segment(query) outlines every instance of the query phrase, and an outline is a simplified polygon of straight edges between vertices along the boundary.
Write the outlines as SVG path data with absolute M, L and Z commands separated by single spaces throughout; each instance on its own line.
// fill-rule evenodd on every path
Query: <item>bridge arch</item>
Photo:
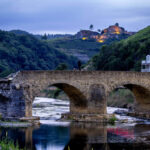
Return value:
M 67 83 L 53 83 L 55 84 L 51 84 L 50 86 L 54 86 L 60 89 L 65 92 L 65 94 L 69 97 L 70 103 L 70 110 L 71 112 L 73 111 L 77 111 L 78 113 L 78 110 L 75 110 L 79 108 L 80 109 L 86 109 L 87 107 L 87 101 L 85 96 L 84 95 L 79 89 L 72 85 Z
M 40 92 L 50 87 L 56 87 L 60 89 L 68 96 L 70 103 L 70 113 L 74 113 L 76 114 L 81 113 L 85 113 L 87 108 L 88 104 L 87 105 L 88 102 L 85 95 L 84 96 L 84 92 L 79 89 L 79 88 L 71 84 L 62 82 L 55 82 L 57 83 L 53 82 L 55 83 L 47 83 L 42 86 L 38 89 L 38 90 L 37 92 L 37 88 L 33 88 L 34 92 L 34 95 L 32 99 L 34 100 L 35 97 L 39 97 L 41 96 Z M 26 111 L 26 116 L 31 116 L 32 114 L 33 113 L 28 110 L 32 110 L 32 104 L 33 103 L 25 103 L 28 105 Z M 30 104 L 31 106 L 29 106 Z M 28 113 L 29 112 L 31 113 Z
M 146 87 L 143 86 L 143 85 L 132 83 L 120 83 L 122 84 L 114 85 L 111 89 L 111 91 L 110 89 L 108 96 L 110 93 L 111 92 L 116 89 L 123 87 L 130 90 L 133 93 L 134 97 L 134 110 L 138 112 L 142 112 L 143 114 L 143 112 L 148 113 L 150 112 L 150 90 Z

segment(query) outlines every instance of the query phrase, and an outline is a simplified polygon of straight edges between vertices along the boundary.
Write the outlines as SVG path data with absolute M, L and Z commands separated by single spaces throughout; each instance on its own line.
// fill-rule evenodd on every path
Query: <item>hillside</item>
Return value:
M 29 35 L 29 34 L 34 36 L 35 37 L 39 39 L 42 39 L 43 37 L 43 35 L 37 34 L 32 34 L 26 31 L 21 30 L 17 29 L 18 30 L 10 30 L 9 32 L 19 35 Z M 51 39 L 64 38 L 72 37 L 74 35 L 68 34 L 44 34 L 44 37 L 45 35 L 47 39 Z
M 119 41 L 123 39 L 125 39 L 134 34 L 133 32 L 128 32 L 117 24 L 118 25 L 113 25 L 101 31 L 101 33 L 99 32 L 88 30 L 81 30 L 71 37 L 55 39 L 48 40 L 48 43 L 53 47 L 62 52 L 63 52 L 68 55 L 72 55 L 77 57 L 79 59 L 84 62 L 86 62 L 96 54 L 98 53 L 101 46 L 106 45 L 104 44 L 109 44 L 115 41 Z
M 55 48 L 59 51 L 64 53 L 70 56 L 74 56 L 81 60 L 81 61 L 86 62 L 93 56 L 98 53 L 100 48 L 102 45 L 102 44 L 92 40 L 86 40 L 86 41 L 79 39 L 62 38 L 61 39 L 57 39 L 49 40 L 47 41 L 50 46 Z
M 140 71 L 141 67 L 141 61 L 145 58 L 147 54 L 150 54 L 150 26 L 148 26 L 148 27 L 140 31 L 134 35 L 122 41 L 113 43 L 107 46 L 106 45 L 101 48 L 99 54 L 93 57 L 88 66 L 87 69 L 106 70 L 113 70 L 132 71 Z
M 54 69 L 61 63 L 66 63 L 70 69 L 75 67 L 77 63 L 77 59 L 73 57 L 68 56 L 61 52 L 60 52 L 46 43 L 45 41 L 39 40 L 33 36 L 29 34 L 23 35 L 21 34 L 17 35 L 13 33 L 5 31 L 0 31 L 0 76 L 4 76 L 10 74 L 8 73 L 14 72 L 20 70 L 45 70 Z
M 31 34 L 27 32 L 22 30 L 10 30 L 12 31 L 8 31 L 17 35 L 27 35 Z

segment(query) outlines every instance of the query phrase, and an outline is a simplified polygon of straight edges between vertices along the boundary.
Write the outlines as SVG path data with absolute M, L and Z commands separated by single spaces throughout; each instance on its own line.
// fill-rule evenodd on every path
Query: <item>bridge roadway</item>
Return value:
M 108 113 L 106 112 L 107 102 L 107 98 L 110 93 L 118 87 L 123 86 L 129 89 L 134 93 L 135 99 L 134 108 L 135 112 L 141 113 L 150 114 L 150 73 L 133 72 L 113 71 L 21 71 L 11 75 L 4 79 L 0 79 L 0 114 L 4 117 L 31 117 L 32 115 L 32 105 L 34 98 L 41 95 L 41 92 L 51 86 L 57 87 L 63 90 L 68 96 L 70 100 L 70 113 L 78 120 L 90 120 L 95 120 Z M 89 117 L 83 117 L 83 115 L 87 115 Z

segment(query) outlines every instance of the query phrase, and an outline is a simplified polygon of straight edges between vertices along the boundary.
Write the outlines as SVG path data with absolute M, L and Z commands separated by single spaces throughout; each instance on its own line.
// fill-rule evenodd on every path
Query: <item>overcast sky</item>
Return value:
M 137 31 L 149 25 L 150 25 L 150 0 L 0 0 L 0 29 L 5 30 L 20 29 L 34 33 L 74 33 L 82 29 L 88 29 L 89 25 L 93 24 L 95 30 L 99 29 L 103 29 L 117 22 L 128 31 Z

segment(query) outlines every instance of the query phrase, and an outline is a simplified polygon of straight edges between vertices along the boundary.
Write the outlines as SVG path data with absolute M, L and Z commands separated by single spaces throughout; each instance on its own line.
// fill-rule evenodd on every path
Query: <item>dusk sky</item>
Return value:
M 27 31 L 33 33 L 75 33 L 81 29 L 88 29 L 90 24 L 93 24 L 95 30 L 99 29 L 103 29 L 117 22 L 128 31 L 137 31 L 149 25 L 150 25 L 150 0 L 0 0 L 0 30 L 6 30 L 19 29 Z

